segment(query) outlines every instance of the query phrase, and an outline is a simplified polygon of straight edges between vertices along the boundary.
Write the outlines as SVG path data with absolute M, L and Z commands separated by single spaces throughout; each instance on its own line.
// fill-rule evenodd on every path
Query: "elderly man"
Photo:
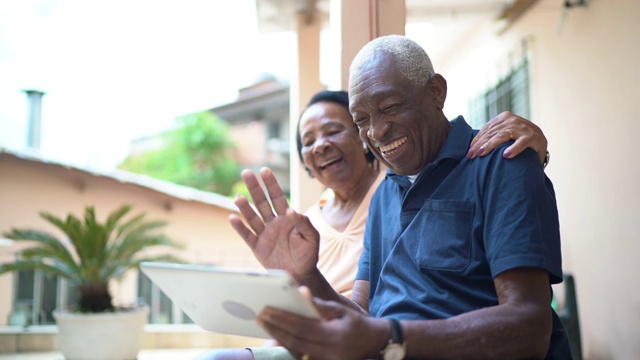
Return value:
M 244 198 L 236 202 L 247 222 L 233 215 L 230 222 L 265 267 L 287 269 L 311 294 L 324 320 L 308 319 L 268 307 L 259 315 L 259 323 L 295 356 L 304 359 L 354 359 L 377 358 L 391 360 L 407 358 L 494 359 L 528 358 L 571 359 L 564 327 L 551 307 L 551 284 L 561 282 L 562 274 L 558 217 L 553 188 L 533 150 L 528 149 L 514 159 L 506 160 L 496 151 L 474 161 L 466 157 L 474 132 L 461 117 L 448 121 L 443 112 L 447 91 L 446 80 L 434 71 L 428 56 L 420 46 L 405 37 L 393 35 L 374 39 L 358 53 L 351 66 L 349 83 L 350 109 L 362 139 L 388 170 L 371 203 L 365 236 L 365 249 L 361 257 L 351 300 L 339 296 L 316 269 L 318 234 L 306 218 L 290 209 L 272 173 L 267 169 L 260 171 L 276 214 L 252 173 L 243 174 L 260 215 L 256 214 Z

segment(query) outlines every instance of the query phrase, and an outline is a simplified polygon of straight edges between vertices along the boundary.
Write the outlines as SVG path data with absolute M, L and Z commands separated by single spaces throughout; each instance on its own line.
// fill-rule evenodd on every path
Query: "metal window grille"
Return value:
M 479 128 L 500 113 L 508 110 L 520 116 L 531 119 L 530 102 L 529 62 L 526 53 L 526 43 L 524 41 L 520 50 L 522 54 L 517 62 L 509 68 L 508 72 L 503 76 L 493 85 L 480 95 L 470 101 L 469 106 L 469 122 L 475 128 Z
M 191 319 L 158 288 L 147 276 L 141 272 L 138 273 L 138 301 L 141 303 L 145 303 L 150 306 L 149 323 L 154 324 L 166 324 L 193 323 L 193 320 Z
M 21 270 L 14 273 L 14 281 L 13 302 L 12 309 L 9 315 L 8 323 L 11 325 L 26 326 L 33 325 L 46 325 L 55 323 L 52 313 L 57 308 L 64 308 L 74 306 L 75 292 L 75 285 L 58 276 L 46 274 L 39 270 Z

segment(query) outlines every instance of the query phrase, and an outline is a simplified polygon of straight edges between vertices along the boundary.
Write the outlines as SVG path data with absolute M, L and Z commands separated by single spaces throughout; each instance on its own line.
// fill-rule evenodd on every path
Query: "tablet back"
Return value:
M 167 263 L 146 262 L 141 264 L 141 270 L 176 304 L 198 325 L 208 331 L 254 337 L 270 338 L 269 334 L 257 325 L 255 318 L 266 305 L 313 318 L 320 317 L 312 304 L 299 293 L 296 282 L 283 270 L 258 270 L 252 271 L 211 266 Z

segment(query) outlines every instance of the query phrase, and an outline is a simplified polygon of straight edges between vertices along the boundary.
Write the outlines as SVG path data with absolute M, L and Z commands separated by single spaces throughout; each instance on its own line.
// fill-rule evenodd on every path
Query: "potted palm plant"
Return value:
M 98 221 L 93 206 L 86 206 L 83 219 L 70 214 L 64 220 L 46 212 L 39 213 L 41 217 L 64 233 L 67 239 L 60 239 L 44 231 L 25 229 L 13 229 L 2 235 L 11 240 L 32 242 L 34 246 L 21 249 L 13 262 L 0 264 L 0 274 L 12 271 L 27 270 L 38 270 L 65 278 L 77 286 L 77 307 L 70 309 L 57 309 L 53 314 L 59 329 L 58 338 L 61 349 L 67 360 L 112 360 L 135 359 L 139 350 L 149 310 L 147 305 L 137 305 L 125 308 L 114 307 L 109 286 L 112 279 L 119 278 L 127 270 L 138 267 L 142 261 L 165 261 L 180 262 L 179 258 L 170 254 L 149 256 L 146 250 L 163 246 L 178 249 L 179 245 L 158 231 L 167 224 L 162 221 L 146 221 L 144 212 L 125 219 L 132 207 L 128 205 L 123 205 L 109 214 L 104 224 Z M 123 336 L 122 343 L 117 340 L 118 336 Z

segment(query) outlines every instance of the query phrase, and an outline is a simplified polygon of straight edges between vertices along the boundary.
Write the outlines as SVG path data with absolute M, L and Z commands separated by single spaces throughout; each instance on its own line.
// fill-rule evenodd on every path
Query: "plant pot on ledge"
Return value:
M 101 313 L 80 313 L 63 310 L 56 310 L 53 314 L 58 327 L 58 341 L 66 360 L 135 360 L 141 348 L 143 335 L 150 308 L 146 305 L 141 305 L 134 308 Z

